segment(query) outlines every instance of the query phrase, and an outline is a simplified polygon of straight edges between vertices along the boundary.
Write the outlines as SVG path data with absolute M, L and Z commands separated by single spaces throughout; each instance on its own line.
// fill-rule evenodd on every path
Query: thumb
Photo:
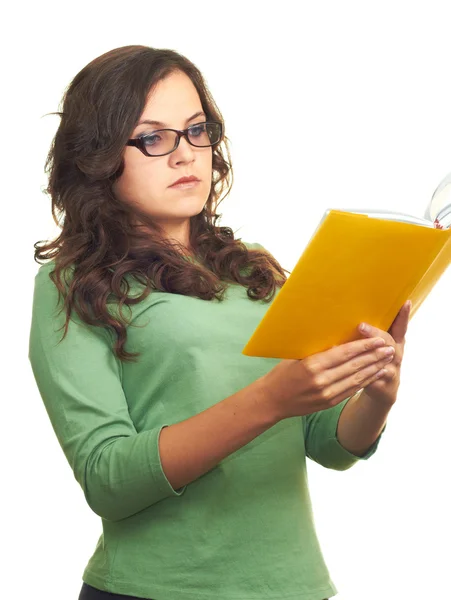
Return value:
M 407 331 L 412 303 L 409 299 L 401 308 L 391 326 L 389 332 L 392 336 L 395 342 L 399 344 L 403 343 Z

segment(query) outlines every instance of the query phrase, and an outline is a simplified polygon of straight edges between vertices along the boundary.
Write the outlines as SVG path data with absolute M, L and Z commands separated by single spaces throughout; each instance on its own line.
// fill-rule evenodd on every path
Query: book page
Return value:
M 451 173 L 449 173 L 440 183 L 434 192 L 431 200 L 427 207 L 424 217 L 432 222 L 436 221 L 439 227 L 443 229 L 451 228 Z
M 331 210 L 338 210 L 358 214 L 364 214 L 370 217 L 414 224 L 434 228 L 434 223 L 427 219 L 393 211 L 378 209 L 368 209 L 338 208 L 332 209 L 328 208 L 324 214 L 320 222 L 320 225 Z
M 425 219 L 421 217 L 416 217 L 402 213 L 390 210 L 383 210 L 376 208 L 340 208 L 339 210 L 346 212 L 350 212 L 362 215 L 367 215 L 376 219 L 386 219 L 390 221 L 399 221 L 402 223 L 412 223 L 415 225 L 422 225 L 425 227 L 434 227 L 434 223 L 428 219 Z

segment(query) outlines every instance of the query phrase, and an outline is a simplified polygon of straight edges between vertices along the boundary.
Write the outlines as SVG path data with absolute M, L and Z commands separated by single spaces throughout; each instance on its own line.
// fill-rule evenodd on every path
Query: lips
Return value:
M 174 182 L 168 187 L 171 187 L 181 183 L 186 183 L 195 181 L 199 181 L 200 180 L 196 177 L 194 176 L 191 176 L 187 177 L 183 177 Z

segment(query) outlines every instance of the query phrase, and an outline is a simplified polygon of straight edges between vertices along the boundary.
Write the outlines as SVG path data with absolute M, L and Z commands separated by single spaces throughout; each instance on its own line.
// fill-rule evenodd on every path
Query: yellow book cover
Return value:
M 367 322 L 387 332 L 405 300 L 412 299 L 411 319 L 451 262 L 451 228 L 442 228 L 430 221 L 407 217 L 406 222 L 378 211 L 371 211 L 374 215 L 330 209 L 325 214 L 293 270 L 273 301 L 242 352 L 244 355 L 274 358 L 301 359 L 329 348 L 362 338 L 357 328 L 360 322 Z

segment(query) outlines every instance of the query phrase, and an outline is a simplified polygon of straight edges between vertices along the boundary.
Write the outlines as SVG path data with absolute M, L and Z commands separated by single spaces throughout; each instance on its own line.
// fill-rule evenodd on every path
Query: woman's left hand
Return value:
M 368 331 L 362 331 L 359 325 L 359 332 L 366 337 L 381 337 L 385 339 L 387 346 L 392 345 L 395 350 L 392 361 L 385 366 L 387 373 L 375 381 L 364 388 L 364 393 L 373 400 L 391 406 L 395 403 L 400 382 L 400 371 L 404 353 L 405 337 L 408 325 L 411 305 L 408 300 L 401 308 L 391 326 L 387 332 L 367 324 Z

